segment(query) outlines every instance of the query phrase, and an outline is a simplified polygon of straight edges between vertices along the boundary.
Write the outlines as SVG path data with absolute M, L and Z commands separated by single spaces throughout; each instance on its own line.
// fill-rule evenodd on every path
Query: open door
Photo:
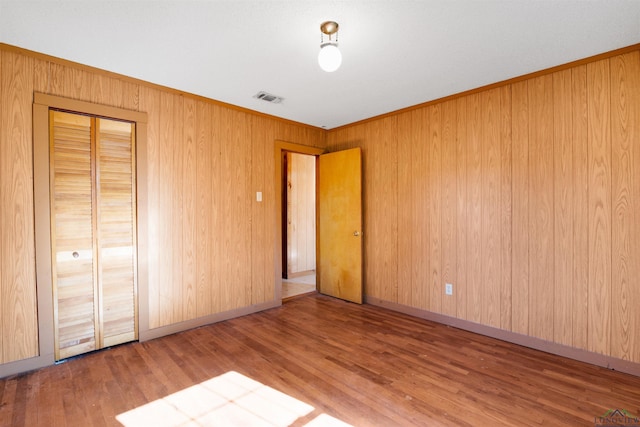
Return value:
M 320 293 L 357 303 L 362 303 L 363 249 L 362 232 L 361 152 L 360 147 L 348 150 L 330 153 L 319 156 L 318 166 L 317 245 L 318 258 L 317 269 L 318 289 Z

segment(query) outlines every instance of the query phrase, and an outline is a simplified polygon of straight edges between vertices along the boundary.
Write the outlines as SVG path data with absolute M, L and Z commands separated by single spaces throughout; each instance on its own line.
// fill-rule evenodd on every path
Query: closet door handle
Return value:
M 75 250 L 72 254 L 73 258 L 77 259 L 79 257 L 79 253 L 76 251 Z

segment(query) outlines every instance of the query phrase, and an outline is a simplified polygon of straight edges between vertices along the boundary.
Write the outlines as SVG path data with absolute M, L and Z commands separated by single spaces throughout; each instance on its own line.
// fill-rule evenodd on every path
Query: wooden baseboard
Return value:
M 30 358 L 3 364 L 0 365 L 0 378 L 3 378 L 20 374 L 39 369 L 44 367 L 53 365 L 55 362 L 53 353 Z
M 399 304 L 372 297 L 365 297 L 366 303 L 428 320 L 501 340 L 579 361 L 640 377 L 640 363 L 633 362 L 556 343 L 551 342 L 537 338 L 467 321 L 449 316 Z
M 277 307 L 281 305 L 281 301 L 277 300 L 273 300 L 265 303 L 244 307 L 191 320 L 153 329 L 139 331 L 139 341 L 142 342 L 168 335 L 184 331 L 198 327 L 250 314 Z

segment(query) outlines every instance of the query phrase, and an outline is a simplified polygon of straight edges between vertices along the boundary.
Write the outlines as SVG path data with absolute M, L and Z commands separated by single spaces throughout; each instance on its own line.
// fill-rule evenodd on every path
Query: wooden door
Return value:
M 104 119 L 97 119 L 96 128 L 97 141 L 96 146 L 96 164 L 97 238 L 99 306 L 101 333 L 101 348 L 137 339 L 136 309 L 137 305 L 137 281 L 135 203 L 135 163 L 134 152 L 135 130 L 133 123 Z
M 137 300 L 136 261 L 134 124 L 53 110 L 50 114 L 50 164 L 52 252 L 55 355 L 56 360 L 132 340 L 137 339 Z
M 320 293 L 357 303 L 362 303 L 363 258 L 362 253 L 362 213 L 361 152 L 360 147 L 319 156 L 318 167 L 318 266 L 318 288 Z
M 51 136 L 50 155 L 52 254 L 55 336 L 55 356 L 56 360 L 97 349 L 96 284 L 95 254 L 93 242 L 94 238 L 93 211 L 92 122 L 90 117 L 56 111 L 50 111 L 50 132 Z

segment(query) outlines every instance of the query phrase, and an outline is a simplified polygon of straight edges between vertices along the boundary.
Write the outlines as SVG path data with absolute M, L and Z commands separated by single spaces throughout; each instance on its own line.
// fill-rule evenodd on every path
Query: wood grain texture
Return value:
M 319 260 L 318 289 L 321 293 L 360 304 L 363 300 L 362 271 L 363 273 L 362 254 L 363 247 L 362 222 L 362 157 L 360 147 L 320 155 L 317 162 L 318 170 L 317 202 L 318 218 L 318 246 Z
M 444 283 L 442 281 L 442 207 L 442 186 L 441 182 L 442 168 L 442 137 L 441 133 L 442 119 L 442 110 L 440 105 L 432 105 L 425 110 L 428 115 L 428 130 L 429 162 L 428 166 L 429 176 L 429 208 L 428 215 L 430 231 L 429 274 L 429 310 L 440 313 L 442 312 L 442 300 Z
M 182 222 L 183 226 L 182 230 L 183 248 L 182 254 L 183 260 L 182 270 L 183 306 L 183 318 L 190 319 L 197 317 L 197 261 L 196 257 L 197 245 L 196 218 L 197 212 L 196 208 L 197 188 L 197 169 L 196 158 L 197 150 L 196 101 L 187 97 L 184 101 L 182 147 L 184 152 L 183 159 L 183 198 L 182 202 L 183 214 Z
M 251 304 L 258 304 L 272 299 L 274 292 L 272 280 L 273 275 L 272 268 L 273 262 L 268 263 L 268 255 L 273 252 L 262 249 L 268 246 L 270 240 L 268 231 L 274 227 L 269 227 L 273 217 L 267 213 L 275 210 L 275 206 L 271 203 L 275 198 L 270 188 L 273 184 L 273 173 L 266 173 L 272 171 L 276 167 L 266 160 L 272 158 L 271 141 L 275 140 L 270 122 L 264 119 L 252 118 L 251 187 L 252 191 L 251 206 L 252 211 L 251 236 L 252 263 L 251 274 Z M 258 202 L 255 196 L 257 191 L 262 192 L 262 201 Z M 315 270 L 315 236 L 314 234 L 313 253 L 313 267 Z M 314 185 L 312 203 L 315 208 L 315 187 Z M 315 211 L 313 217 L 315 223 Z M 315 159 L 313 161 L 315 167 Z
M 468 228 L 468 188 L 466 176 L 467 170 L 467 148 L 468 144 L 467 137 L 467 98 L 463 97 L 456 100 L 457 117 L 456 122 L 456 156 L 457 200 L 455 212 L 445 213 L 456 216 L 457 226 L 457 262 L 456 271 L 457 283 L 455 283 L 454 294 L 456 298 L 456 317 L 466 319 L 467 313 L 467 297 L 466 293 L 468 280 L 467 262 L 468 256 L 467 250 Z
M 501 170 L 500 193 L 500 210 L 499 214 L 501 249 L 500 263 L 501 267 L 500 278 L 501 282 L 500 291 L 500 328 L 507 330 L 512 330 L 512 217 L 513 213 L 512 196 L 512 100 L 511 87 L 505 86 L 500 89 L 500 158 Z
M 185 318 L 185 298 L 188 291 L 184 275 L 188 273 L 184 269 L 184 253 L 185 243 L 184 234 L 187 227 L 185 220 L 186 211 L 184 204 L 185 197 L 184 186 L 192 184 L 186 182 L 184 160 L 186 153 L 185 146 L 184 97 L 172 94 L 172 111 L 168 112 L 171 125 L 167 131 L 170 143 L 167 147 L 167 166 L 172 182 L 167 184 L 169 198 L 167 207 L 170 213 L 168 238 L 170 242 L 171 261 L 171 269 L 172 275 L 168 277 L 170 281 L 169 287 L 170 289 L 168 305 L 172 307 L 172 323 Z
M 512 129 L 513 145 L 512 150 L 513 172 L 512 201 L 513 205 L 512 228 L 513 252 L 512 263 L 512 331 L 529 335 L 529 289 L 530 285 L 529 270 L 529 222 L 530 218 L 529 195 L 529 111 L 528 81 L 512 85 L 512 110 L 513 124 Z
M 467 251 L 467 307 L 466 320 L 480 323 L 482 319 L 483 305 L 482 261 L 483 263 L 482 240 L 482 126 L 482 103 L 480 94 L 475 94 L 467 97 L 467 136 L 468 140 L 467 153 L 467 187 L 468 205 L 467 218 L 468 222 Z
M 640 156 L 640 145 L 637 140 L 640 136 L 640 73 L 640 52 L 633 52 L 610 59 L 611 92 L 612 188 L 612 273 L 611 306 L 612 314 L 611 353 L 617 357 L 627 360 L 636 360 L 640 354 L 640 346 L 636 338 L 640 322 L 640 311 L 636 309 L 640 303 L 640 295 L 637 284 L 640 276 L 640 244 L 637 238 L 640 234 Z
M 159 291 L 161 274 L 160 268 L 161 256 L 161 236 L 160 229 L 162 222 L 160 202 L 160 180 L 162 179 L 160 159 L 161 150 L 160 137 L 160 131 L 161 93 L 155 89 L 143 88 L 141 96 L 141 108 L 148 113 L 148 122 L 147 127 L 148 139 L 146 157 L 147 155 L 147 208 L 148 240 L 147 245 L 148 249 L 147 260 L 149 265 L 148 274 L 149 287 L 148 300 L 144 302 L 148 307 L 148 326 L 153 329 L 161 326 L 160 315 L 161 300 Z
M 137 274 L 136 213 L 135 124 L 133 123 L 97 118 L 96 123 L 96 171 L 95 186 L 97 197 L 96 227 L 98 256 L 98 278 L 101 347 L 112 346 L 137 339 L 138 322 L 137 317 Z
M 1 241 L 0 278 L 1 308 L 0 321 L 2 340 L 0 364 L 32 357 L 38 354 L 38 342 L 36 308 L 33 194 L 32 173 L 32 119 L 31 108 L 33 85 L 33 59 L 13 53 L 1 51 L 0 56 L 0 97 L 0 193 L 2 208 L 0 219 L 3 232 Z
M 458 199 L 457 158 L 457 105 L 455 100 L 442 104 L 442 122 L 441 126 L 442 138 L 442 160 L 441 181 L 442 191 L 441 198 L 442 202 L 440 215 L 442 222 L 442 263 L 441 267 L 442 273 L 441 282 L 439 290 L 442 294 L 446 282 L 454 285 L 454 295 L 442 295 L 442 313 L 455 317 L 457 313 L 456 295 L 460 290 L 457 278 L 458 224 L 456 212 Z
M 628 286 L 628 292 L 618 288 L 624 282 L 611 277 L 624 271 L 618 268 L 626 257 L 637 258 L 638 230 L 632 226 L 625 228 L 620 224 L 638 224 L 638 220 L 628 214 L 637 215 L 637 189 L 624 183 L 637 181 L 636 172 L 627 173 L 624 167 L 614 169 L 613 162 L 622 162 L 630 152 L 630 171 L 637 171 L 638 160 L 634 144 L 628 150 L 623 142 L 632 135 L 633 108 L 637 108 L 637 89 L 630 83 L 638 73 L 636 61 L 623 57 L 604 61 L 612 67 L 605 78 L 602 63 L 585 61 L 571 69 L 571 122 L 573 142 L 573 249 L 556 243 L 556 216 L 568 213 L 554 204 L 563 202 L 555 191 L 566 191 L 565 183 L 552 176 L 549 211 L 553 222 L 553 251 L 571 252 L 573 256 L 572 280 L 569 285 L 557 275 L 555 256 L 552 263 L 553 295 L 565 300 L 570 293 L 572 302 L 555 302 L 545 330 L 552 329 L 553 339 L 567 340 L 566 333 L 557 330 L 556 322 L 566 324 L 566 315 L 571 312 L 572 346 L 623 355 L 628 353 L 631 360 L 638 361 L 638 339 L 624 330 L 635 321 L 632 313 L 613 318 L 619 296 L 613 292 L 628 293 L 628 304 L 634 304 L 639 292 L 637 286 Z M 24 299 L 35 298 L 34 279 L 29 277 L 34 269 L 32 228 L 29 224 L 33 204 L 30 181 L 32 172 L 29 135 L 31 131 L 30 107 L 34 88 L 63 96 L 136 108 L 149 113 L 149 142 L 147 147 L 149 192 L 147 196 L 150 228 L 148 240 L 150 323 L 156 327 L 186 320 L 182 271 L 178 271 L 180 280 L 174 283 L 173 251 L 177 245 L 183 258 L 185 248 L 181 236 L 173 226 L 176 222 L 182 228 L 184 221 L 173 195 L 186 185 L 190 192 L 197 191 L 198 185 L 181 170 L 178 181 L 174 181 L 174 151 L 184 169 L 184 130 L 174 130 L 184 124 L 184 104 L 174 116 L 173 96 L 180 98 L 175 92 L 140 83 L 130 85 L 123 79 L 103 75 L 88 68 L 46 59 L 3 49 L 0 58 L 0 96 L 2 123 L 0 131 L 0 148 L 2 167 L 0 174 L 0 194 L 4 206 L 11 206 L 12 211 L 2 210 L 1 217 L 2 288 L 10 287 Z M 270 151 L 275 138 L 322 147 L 325 142 L 325 131 L 244 112 L 247 116 L 218 113 L 232 110 L 203 100 L 211 111 L 207 112 L 196 106 L 196 127 L 202 117 L 211 135 L 207 140 L 213 157 L 210 172 L 200 171 L 212 186 L 211 205 L 201 207 L 209 210 L 203 223 L 212 224 L 206 244 L 211 246 L 210 265 L 202 266 L 206 272 L 210 266 L 211 278 L 201 284 L 212 296 L 197 310 L 196 317 L 222 311 L 219 294 L 226 278 L 241 283 L 222 263 L 220 254 L 224 254 L 223 244 L 229 222 L 224 214 L 225 205 L 230 202 L 225 186 L 228 178 L 220 161 L 215 167 L 215 156 L 221 159 L 222 148 L 231 141 L 242 140 L 251 145 L 241 149 L 250 152 L 251 162 L 241 165 L 249 183 L 241 196 L 247 199 L 247 231 L 241 238 L 251 240 L 250 254 L 245 260 L 252 277 L 234 290 L 242 301 L 254 301 L 254 286 L 261 287 L 260 280 L 252 280 L 259 274 L 262 257 L 252 255 L 258 252 L 265 254 L 268 272 L 273 264 L 272 246 L 276 238 L 271 230 L 275 220 L 269 194 L 273 191 L 271 154 L 266 156 L 265 171 L 254 168 L 258 133 Z M 430 122 L 421 113 L 429 109 L 421 108 L 406 113 L 411 116 L 409 132 L 401 127 L 408 122 L 392 115 L 380 121 L 380 130 L 375 120 L 338 130 L 340 137 L 335 137 L 332 130 L 326 136 L 332 148 L 362 146 L 365 171 L 365 197 L 367 237 L 379 227 L 389 230 L 379 244 L 366 246 L 366 281 L 372 281 L 377 268 L 392 277 L 373 284 L 376 294 L 399 300 L 394 294 L 401 276 L 399 268 L 400 240 L 400 212 L 409 211 L 412 226 L 430 226 L 429 207 L 414 210 L 415 198 L 404 204 L 398 190 L 401 174 L 397 164 L 403 158 L 412 157 L 410 177 L 412 191 L 424 199 L 429 194 L 417 191 L 418 180 L 430 163 L 421 163 L 398 142 L 399 135 L 405 135 L 413 141 Z M 546 160 L 554 174 L 557 168 L 563 171 L 565 151 L 558 153 L 555 143 L 556 117 L 561 116 L 568 120 L 566 111 L 559 113 L 554 96 L 544 101 L 543 112 L 550 108 L 553 118 L 544 129 L 530 129 L 529 114 L 539 115 L 529 111 L 528 87 L 533 80 L 529 78 L 503 86 L 511 95 L 512 173 L 511 258 L 511 296 L 508 302 L 508 285 L 504 281 L 501 288 L 500 315 L 502 327 L 508 324 L 507 310 L 511 302 L 511 330 L 529 334 L 530 309 L 538 310 L 536 305 L 528 306 L 530 293 L 533 289 L 529 269 L 529 246 L 539 243 L 538 236 L 531 243 L 530 220 L 535 220 L 535 228 L 542 224 L 534 205 L 530 201 L 530 186 L 550 186 L 545 180 L 533 182 L 533 177 L 543 178 L 536 160 L 543 147 L 533 147 L 535 156 L 530 156 L 529 133 L 545 132 L 551 136 L 545 143 L 552 157 Z M 467 285 L 478 277 L 474 272 L 473 248 L 478 246 L 473 234 L 475 225 L 474 208 L 484 206 L 486 189 L 469 178 L 475 173 L 480 180 L 489 181 L 481 167 L 477 174 L 477 157 L 471 143 L 475 136 L 470 121 L 476 120 L 468 103 L 473 103 L 473 98 L 460 97 L 455 100 L 458 106 L 457 211 L 458 222 L 456 311 L 459 318 L 473 318 Z M 411 305 L 418 307 L 429 303 L 421 294 L 431 277 L 430 273 L 412 276 Z M 257 189 L 252 187 L 262 173 L 267 173 L 264 214 L 250 205 Z M 1 295 L 3 331 L 7 330 L 6 318 L 21 319 L 23 306 L 8 303 L 5 290 Z M 429 235 L 424 244 L 426 250 L 419 249 L 412 237 L 411 268 L 416 271 L 416 263 L 426 264 L 432 243 Z M 508 251 L 501 235 L 502 273 L 506 271 Z M 35 309 L 19 323 L 36 326 Z M 382 181 L 390 168 L 382 160 L 392 163 L 391 184 Z M 261 228 L 265 227 L 265 247 L 257 247 Z M 603 135 L 610 135 L 609 148 L 598 145 Z M 442 274 L 450 263 L 443 246 Z M 266 274 L 265 291 L 273 290 L 272 278 Z M 501 134 L 509 133 L 505 117 L 499 125 Z M 14 191 L 14 179 L 24 183 L 24 191 Z M 235 139 L 224 137 L 235 132 L 252 134 Z M 500 230 L 508 229 L 508 218 L 501 217 Z M 453 213 L 444 210 L 444 201 L 441 210 L 442 220 Z M 502 167 L 501 178 L 503 189 L 508 185 Z M 442 174 L 440 191 L 448 191 Z M 547 318 L 548 312 L 539 312 L 532 315 Z M 621 200 L 629 200 L 626 209 Z M 563 286 L 571 286 L 571 290 L 557 288 Z M 199 258 L 195 269 L 201 270 Z M 10 347 L 3 340 L 3 350 Z M 37 335 L 28 333 L 30 341 Z M 510 156 L 503 152 L 503 161 Z M 175 264 L 183 269 L 181 260 Z M 637 53 L 637 48 L 625 53 Z M 384 194 L 374 192 L 381 188 Z M 502 216 L 507 209 L 500 208 Z M 630 118 L 624 125 L 628 113 Z
M 398 209 L 398 236 L 404 236 L 398 239 L 397 281 L 398 287 L 398 294 L 397 301 L 401 304 L 411 306 L 414 302 L 412 294 L 412 274 L 413 270 L 412 247 L 414 230 L 412 222 L 412 209 Z M 411 154 L 413 113 L 405 113 L 398 116 L 398 184 L 397 188 L 398 206 L 410 206 L 412 202 L 412 158 Z
M 589 186 L 588 173 L 588 124 L 587 101 L 587 67 L 583 65 L 572 69 L 572 120 L 574 144 L 573 149 L 574 173 L 573 180 L 575 185 L 573 194 L 575 210 L 575 219 L 573 224 L 574 246 L 574 265 L 572 290 L 573 346 L 582 349 L 588 349 L 588 288 L 589 260 L 588 191 Z
M 539 77 L 529 82 L 529 148 L 530 184 L 529 201 L 530 205 L 529 240 L 529 272 L 530 282 L 529 335 L 548 340 L 553 340 L 554 284 L 554 240 L 553 217 L 553 197 L 554 191 L 553 178 L 553 81 L 551 75 Z
M 95 177 L 95 120 L 87 116 L 57 111 L 50 111 L 50 170 L 52 265 L 54 307 L 55 349 L 56 360 L 65 358 L 100 348 L 100 333 L 98 279 L 98 254 L 94 243 L 98 235 L 95 225 L 94 181 Z
M 233 371 L 310 405 L 311 412 L 293 421 L 292 426 L 306 425 L 321 414 L 327 414 L 353 426 L 384 425 L 422 426 L 427 425 L 460 426 L 473 425 L 540 426 L 590 425 L 610 408 L 625 408 L 632 414 L 640 413 L 640 380 L 636 377 L 551 355 L 368 305 L 357 305 L 322 296 L 295 299 L 278 308 L 147 342 L 130 344 L 92 354 L 58 365 L 0 381 L 0 419 L 15 427 L 60 425 L 119 426 L 118 415 L 160 399 L 177 403 L 175 392 L 190 396 L 188 403 L 202 400 L 204 411 L 214 399 L 201 399 L 197 385 Z M 229 420 L 218 416 L 216 423 L 224 423 Z
M 196 316 L 200 317 L 211 313 L 213 306 L 213 288 L 218 288 L 214 284 L 217 279 L 213 273 L 220 270 L 214 267 L 215 260 L 213 256 L 216 249 L 214 236 L 217 236 L 217 213 L 214 209 L 213 201 L 215 197 L 213 193 L 213 177 L 219 169 L 218 165 L 214 163 L 214 150 L 212 142 L 212 131 L 211 127 L 212 119 L 211 106 L 200 102 L 197 106 L 196 121 L 196 141 L 197 145 L 196 158 L 196 252 L 196 283 L 197 287 L 196 310 Z
M 218 103 L 71 63 L 3 48 L 0 57 L 0 103 L 2 107 L 0 137 L 0 196 L 4 207 L 0 215 L 2 241 L 0 245 L 1 261 L 0 326 L 3 331 L 11 330 L 10 338 L 0 332 L 3 342 L 0 363 L 7 362 L 4 352 L 17 353 L 15 360 L 33 357 L 37 352 L 37 319 L 35 309 L 35 269 L 33 227 L 33 200 L 31 138 L 31 108 L 34 90 L 68 98 L 148 112 L 148 143 L 143 157 L 147 159 L 146 178 L 149 187 L 144 196 L 149 231 L 144 243 L 149 249 L 144 261 L 149 271 L 148 299 L 140 303 L 148 307 L 148 327 L 157 328 L 221 312 L 233 307 L 264 303 L 274 298 L 273 257 L 275 212 L 272 150 L 276 139 L 287 140 L 318 147 L 325 145 L 325 131 L 259 114 L 223 106 Z M 263 186 L 264 204 L 251 204 L 260 189 L 253 186 Z M 241 155 L 225 166 L 222 161 L 223 148 L 232 159 L 236 151 Z M 221 301 L 223 285 L 229 302 L 224 307 Z M 225 257 L 233 261 L 233 270 L 222 263 Z M 225 253 L 225 241 L 233 248 L 231 253 Z M 201 149 L 209 155 L 200 160 Z M 227 181 L 234 184 L 230 192 L 226 185 Z M 245 205 L 234 203 L 236 198 L 243 200 Z M 200 248 L 204 248 L 204 256 L 200 257 Z M 8 346 L 14 340 L 20 344 Z M 244 178 L 236 181 L 236 174 Z
M 501 138 L 500 131 L 501 117 L 500 90 L 496 89 L 482 93 L 480 98 L 482 115 L 481 120 L 482 125 L 480 137 L 481 169 L 481 269 L 481 315 L 482 323 L 497 327 L 500 327 L 501 303 L 500 299 L 501 291 L 501 261 L 502 257 L 500 216 L 501 206 Z
M 427 256 L 430 252 L 430 229 L 428 220 L 429 204 L 429 176 L 428 172 L 429 154 L 427 139 L 428 123 L 424 110 L 416 110 L 411 112 L 412 120 L 412 137 L 410 149 L 411 157 L 411 173 L 412 177 L 411 188 L 411 203 L 410 207 L 411 217 L 411 234 L 401 237 L 411 241 L 411 264 L 412 270 L 411 283 L 412 305 L 418 308 L 428 309 L 430 305 L 429 266 L 429 260 Z
M 574 271 L 574 232 L 573 227 L 575 215 L 574 191 L 573 146 L 572 73 L 570 69 L 553 74 L 554 136 L 554 164 L 553 173 L 555 182 L 554 195 L 554 314 L 554 341 L 567 345 L 573 345 L 573 288 L 572 284 Z
M 364 192 L 365 219 L 364 223 L 365 263 L 365 270 L 368 278 L 365 282 L 365 289 L 368 294 L 395 299 L 397 298 L 397 183 L 397 122 L 395 116 L 375 124 L 366 130 L 368 143 L 363 153 L 364 180 L 369 183 L 369 191 Z M 375 215 L 367 216 L 366 212 L 378 211 L 382 207 L 382 215 Z M 371 256 L 371 261 L 377 260 L 373 262 L 367 262 L 367 256 Z
M 173 246 L 172 232 L 173 228 L 172 216 L 173 206 L 173 189 L 177 184 L 177 172 L 173 170 L 174 148 L 177 144 L 174 140 L 174 95 L 160 92 L 160 100 L 158 146 L 158 193 L 158 228 L 154 231 L 159 234 L 158 243 L 158 268 L 159 272 L 155 286 L 152 281 L 150 292 L 157 292 L 159 305 L 149 310 L 157 310 L 158 326 L 164 326 L 180 321 L 175 316 L 175 311 L 183 306 L 181 299 L 175 299 L 178 295 L 174 295 L 174 288 L 180 285 L 174 281 L 173 265 L 173 260 L 179 255 L 175 252 L 179 249 Z
M 611 250 L 611 171 L 610 86 L 609 59 L 587 64 L 588 115 L 589 119 L 588 136 L 589 227 L 589 292 L 588 349 L 593 352 L 608 354 L 610 350 L 611 338 Z
M 221 288 L 221 309 L 229 310 L 247 305 L 251 302 L 251 271 L 245 267 L 250 264 L 251 248 L 251 223 L 250 219 L 251 211 L 251 171 L 249 167 L 251 163 L 251 134 L 250 119 L 246 114 L 233 111 L 223 111 L 221 115 L 223 125 L 221 166 L 222 180 L 222 203 L 224 225 L 222 249 L 223 265 Z M 238 127 L 231 127 L 230 123 L 238 122 Z

